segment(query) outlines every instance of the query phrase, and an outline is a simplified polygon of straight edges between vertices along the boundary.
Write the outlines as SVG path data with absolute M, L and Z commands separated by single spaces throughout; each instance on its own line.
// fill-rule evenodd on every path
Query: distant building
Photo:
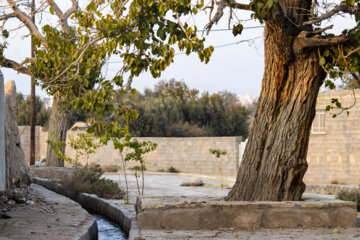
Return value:
M 42 98 L 43 103 L 44 103 L 45 108 L 49 108 L 52 107 L 53 97 L 51 96 L 46 97 Z
M 354 95 L 352 90 L 344 90 L 340 91 L 329 91 L 320 93 L 317 100 L 316 109 L 316 115 L 313 121 L 309 143 L 307 158 L 308 166 L 308 170 L 303 181 L 307 183 L 329 183 L 360 184 L 360 102 L 360 90 L 356 90 Z M 326 107 L 332 104 L 331 100 L 337 98 L 344 108 L 352 106 L 348 111 L 339 109 L 333 109 L 330 111 L 326 111 Z M 332 116 L 337 113 L 336 117 Z

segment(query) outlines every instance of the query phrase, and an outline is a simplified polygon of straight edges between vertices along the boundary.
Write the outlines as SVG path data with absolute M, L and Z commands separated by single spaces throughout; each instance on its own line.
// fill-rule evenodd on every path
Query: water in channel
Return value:
M 100 215 L 92 214 L 92 216 L 96 219 L 98 227 L 98 240 L 125 240 L 127 239 L 125 234 L 118 225 L 115 224 L 105 219 L 101 216 Z

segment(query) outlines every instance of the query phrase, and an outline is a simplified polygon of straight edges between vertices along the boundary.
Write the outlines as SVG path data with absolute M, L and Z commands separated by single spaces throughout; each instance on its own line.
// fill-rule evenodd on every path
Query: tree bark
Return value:
M 52 107 L 52 110 L 49 121 L 48 140 L 54 143 L 62 142 L 66 142 L 66 136 L 68 125 L 68 116 L 69 114 L 67 110 L 59 106 L 60 100 L 58 96 L 54 95 Z M 54 167 L 64 167 L 64 158 L 59 158 L 51 148 L 49 144 L 48 144 L 47 148 L 46 165 Z M 57 147 L 61 152 L 65 153 L 65 145 Z
M 232 200 L 257 201 L 255 200 L 267 201 L 300 200 L 305 188 L 303 177 L 307 169 L 306 157 L 311 126 L 315 113 L 317 95 L 326 75 L 320 65 L 316 49 L 306 50 L 300 54 L 295 54 L 292 45 L 299 32 L 288 26 L 285 19 L 278 19 L 266 22 L 265 33 L 265 70 L 262 83 L 262 87 L 255 118 L 235 185 L 225 199 Z M 301 22 L 307 19 L 293 19 L 294 22 Z

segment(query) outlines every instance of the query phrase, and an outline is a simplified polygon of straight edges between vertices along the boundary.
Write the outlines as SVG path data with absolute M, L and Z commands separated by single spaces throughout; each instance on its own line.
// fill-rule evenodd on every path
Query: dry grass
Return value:
M 104 172 L 117 172 L 121 169 L 120 166 L 114 165 L 102 165 L 101 168 L 103 171 Z
M 356 203 L 357 205 L 357 211 L 360 211 L 360 192 L 357 190 L 350 190 L 352 191 L 346 190 L 341 190 L 336 196 L 337 199 L 340 199 L 346 201 L 351 201 Z

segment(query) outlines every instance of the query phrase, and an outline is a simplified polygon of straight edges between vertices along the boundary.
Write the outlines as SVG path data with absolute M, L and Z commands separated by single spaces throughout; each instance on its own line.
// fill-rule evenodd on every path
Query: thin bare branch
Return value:
M 351 54 L 346 56 L 344 55 L 343 46 L 343 45 L 339 46 L 338 45 L 338 49 L 341 55 L 346 66 L 346 67 L 353 77 L 359 84 L 360 82 L 360 76 L 358 76 L 355 72 L 354 73 L 351 69 L 350 65 L 347 60 L 347 57 L 351 55 Z
M 70 8 L 65 12 L 63 17 L 63 21 L 67 24 L 67 21 L 70 16 L 75 12 L 77 11 L 78 7 L 78 1 L 76 0 L 70 0 L 72 1 L 72 5 L 71 8 Z
M 7 19 L 16 17 L 14 13 L 9 13 L 11 14 L 4 14 L 0 16 L 0 21 L 7 20 Z
M 184 27 L 183 26 L 183 25 L 180 20 L 179 15 L 176 11 L 176 15 L 178 23 L 180 27 L 184 34 L 185 34 L 186 38 L 190 40 Z
M 223 15 L 223 11 L 225 7 L 226 0 L 221 0 L 218 5 L 217 11 L 216 12 L 214 16 L 211 20 L 211 21 L 203 28 L 207 30 L 207 33 L 208 35 L 214 23 L 217 24 L 219 20 L 220 20 Z
M 360 17 L 360 8 L 356 6 L 350 7 L 352 6 L 343 5 L 339 5 L 337 6 L 328 12 L 318 17 L 311 18 L 310 20 L 303 23 L 303 25 L 310 25 L 315 24 L 327 19 L 331 18 L 332 16 L 341 12 L 351 14 L 353 14 L 359 17 Z
M 32 35 L 39 39 L 40 39 L 42 45 L 43 45 L 46 49 L 48 45 L 46 40 L 42 34 L 40 32 L 36 26 L 31 20 L 30 16 L 29 16 L 25 13 L 19 9 L 14 0 L 7 0 L 8 3 L 14 12 L 15 16 L 26 26 Z
M 54 0 L 47 0 L 47 2 L 53 9 L 56 15 L 58 16 L 60 25 L 63 30 L 65 33 L 69 33 L 70 29 L 70 28 L 67 21 L 70 15 L 74 13 L 78 8 L 78 1 L 76 0 L 70 0 L 72 1 L 72 5 L 64 14 L 62 11 L 59 7 L 55 2 Z
M 326 27 L 310 32 L 315 35 L 318 34 L 325 32 L 327 30 L 332 29 L 334 25 L 331 25 Z
M 360 51 L 360 47 L 357 48 L 350 52 L 344 57 L 347 58 L 351 55 L 355 53 Z
M 248 4 L 244 4 L 238 3 L 233 0 L 234 1 L 230 1 L 230 4 L 228 3 L 227 2 L 225 6 L 228 6 L 232 8 L 243 10 L 251 10 L 249 5 Z

